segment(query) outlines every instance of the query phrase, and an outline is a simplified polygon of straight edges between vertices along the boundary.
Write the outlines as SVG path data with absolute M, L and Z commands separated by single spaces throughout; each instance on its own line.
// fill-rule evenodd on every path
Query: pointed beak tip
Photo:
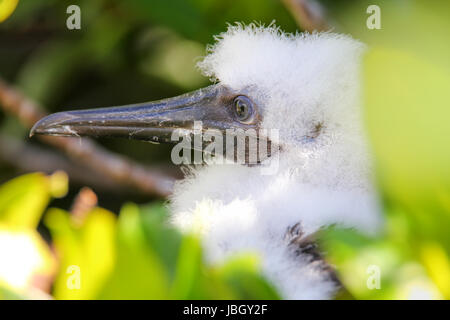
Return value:
M 30 131 L 29 136 L 30 138 L 37 134 L 50 135 L 64 135 L 68 133 L 65 127 L 61 126 L 65 121 L 71 118 L 70 114 L 66 112 L 61 112 L 46 116 L 37 121 L 33 126 Z
M 29 134 L 29 138 L 30 138 L 37 134 L 41 134 L 41 133 L 45 134 L 46 122 L 45 120 L 49 117 L 48 116 L 42 118 L 35 123 L 30 130 Z
M 29 138 L 31 138 L 37 133 L 38 125 L 40 121 L 37 121 L 30 130 L 29 134 Z
M 39 122 L 41 121 L 37 121 L 30 130 L 29 134 L 29 138 L 32 138 L 37 132 L 39 126 Z

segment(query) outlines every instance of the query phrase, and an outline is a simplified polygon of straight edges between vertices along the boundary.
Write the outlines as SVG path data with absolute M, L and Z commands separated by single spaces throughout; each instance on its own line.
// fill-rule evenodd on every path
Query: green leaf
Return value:
M 192 299 L 200 295 L 195 291 L 200 291 L 198 286 L 196 287 L 200 282 L 199 279 L 200 279 L 203 266 L 202 263 L 202 254 L 199 239 L 193 236 L 184 236 L 180 247 L 175 276 L 172 286 L 172 297 L 175 299 Z
M 128 204 L 122 208 L 119 218 L 117 244 L 117 261 L 111 277 L 106 284 L 98 298 L 105 299 L 163 299 L 168 297 L 169 282 L 167 273 L 162 262 L 157 255 L 148 244 L 144 232 L 139 210 L 137 206 L 133 204 Z
M 43 213 L 50 200 L 50 185 L 49 178 L 43 174 L 39 173 L 34 173 L 21 176 L 10 181 L 0 186 L 0 222 L 12 227 L 17 227 L 36 228 Z
M 260 267 L 260 262 L 257 256 L 250 254 L 242 255 L 241 255 L 228 259 L 225 263 L 216 270 L 220 278 L 231 287 L 236 297 L 240 299 L 280 299 L 280 297 L 273 286 L 262 277 Z
M 178 255 L 182 239 L 181 234 L 171 226 L 170 226 L 167 218 L 168 214 L 167 209 L 161 204 L 154 204 L 140 207 L 141 212 L 141 216 L 145 237 L 148 244 L 159 257 L 164 264 L 167 271 L 171 279 L 174 277 Z

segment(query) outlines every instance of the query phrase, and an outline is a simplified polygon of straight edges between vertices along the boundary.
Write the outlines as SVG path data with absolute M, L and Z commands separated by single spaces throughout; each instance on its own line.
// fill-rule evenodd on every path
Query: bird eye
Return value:
M 239 96 L 234 99 L 234 110 L 239 121 L 248 121 L 253 113 L 253 109 L 252 102 L 247 97 L 243 96 Z

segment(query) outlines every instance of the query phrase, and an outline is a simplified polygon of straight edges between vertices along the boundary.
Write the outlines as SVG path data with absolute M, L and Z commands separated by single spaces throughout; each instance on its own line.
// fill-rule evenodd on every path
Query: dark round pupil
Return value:
M 248 108 L 247 104 L 239 100 L 238 99 L 236 102 L 236 111 L 239 118 L 244 118 L 246 117 L 248 112 Z

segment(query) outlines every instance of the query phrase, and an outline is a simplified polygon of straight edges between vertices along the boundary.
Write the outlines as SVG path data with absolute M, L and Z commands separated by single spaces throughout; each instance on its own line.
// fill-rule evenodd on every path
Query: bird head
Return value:
M 316 165 L 325 166 L 327 161 L 334 157 L 342 164 L 355 165 L 354 161 L 362 161 L 363 155 L 360 112 L 359 107 L 359 60 L 364 47 L 361 43 L 347 36 L 331 33 L 289 34 L 272 25 L 268 27 L 253 25 L 245 26 L 238 24 L 228 27 L 227 31 L 216 37 L 216 43 L 208 48 L 208 53 L 198 65 L 204 75 L 210 77 L 214 84 L 208 87 L 176 97 L 157 101 L 125 106 L 72 111 L 56 113 L 42 119 L 32 128 L 31 133 L 70 136 L 101 136 L 122 137 L 159 142 L 177 142 L 170 138 L 175 130 L 192 130 L 195 121 L 201 121 L 203 130 L 213 129 L 223 133 L 228 129 L 278 130 L 277 149 L 305 162 L 313 153 L 324 161 L 316 161 Z

